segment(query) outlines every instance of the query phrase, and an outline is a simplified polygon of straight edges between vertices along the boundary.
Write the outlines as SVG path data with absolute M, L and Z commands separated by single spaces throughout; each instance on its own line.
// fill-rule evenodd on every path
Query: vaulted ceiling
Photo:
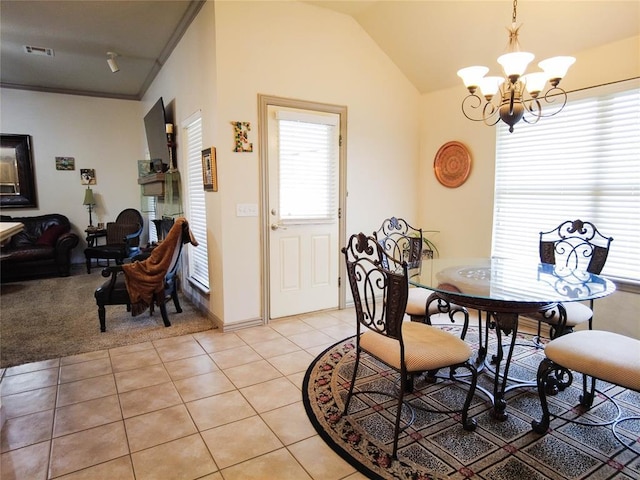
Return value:
M 64 0 L 2 0 L 0 20 L 0 82 L 1 86 L 122 98 L 140 99 L 203 4 L 201 0 L 164 1 Z M 511 24 L 513 0 L 484 1 L 480 0 L 387 0 L 339 1 L 322 0 L 304 2 L 351 15 L 422 93 L 459 85 L 456 71 L 465 66 L 480 64 L 488 66 L 494 74 L 499 74 L 496 58 L 505 51 L 507 40 L 506 28 Z M 537 60 L 560 54 L 571 54 L 640 34 L 640 2 L 636 0 L 520 0 L 517 5 L 517 22 L 521 23 L 520 38 L 522 49 L 536 54 Z M 120 71 L 112 75 L 106 61 L 108 51 L 116 52 Z M 25 53 L 25 46 L 37 47 L 34 53 Z M 47 49 L 53 49 L 53 56 L 46 55 Z

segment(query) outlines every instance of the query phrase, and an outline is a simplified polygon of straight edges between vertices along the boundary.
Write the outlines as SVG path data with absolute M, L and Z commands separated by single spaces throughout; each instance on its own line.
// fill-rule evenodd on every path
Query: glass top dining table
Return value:
M 596 299 L 609 295 L 615 291 L 615 284 L 603 276 L 563 266 L 540 263 L 533 260 L 523 260 L 492 257 L 488 258 L 451 258 L 423 259 L 419 265 L 409 269 L 410 283 L 416 287 L 428 288 L 433 291 L 432 297 L 441 299 L 486 313 L 487 323 L 494 322 L 497 338 L 497 351 L 493 358 L 495 365 L 494 385 L 492 399 L 494 406 L 493 413 L 496 418 L 506 419 L 504 394 L 507 389 L 508 371 L 518 328 L 518 319 L 521 314 L 544 312 L 555 308 L 561 303 Z M 512 334 L 502 375 L 498 374 L 504 355 L 501 337 L 503 333 L 507 335 Z M 563 308 L 558 308 L 560 317 L 563 315 Z M 560 326 L 564 319 L 559 318 Z

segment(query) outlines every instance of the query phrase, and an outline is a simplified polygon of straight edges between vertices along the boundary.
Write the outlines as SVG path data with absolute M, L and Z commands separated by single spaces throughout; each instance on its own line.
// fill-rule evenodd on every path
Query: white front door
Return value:
M 340 114 L 270 105 L 267 109 L 268 121 L 268 197 L 267 202 L 268 240 L 269 318 L 274 319 L 292 315 L 339 307 L 339 244 Z

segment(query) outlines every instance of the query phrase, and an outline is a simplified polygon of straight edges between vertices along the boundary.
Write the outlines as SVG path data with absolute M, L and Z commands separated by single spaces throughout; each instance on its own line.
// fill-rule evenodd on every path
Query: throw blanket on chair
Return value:
M 122 266 L 125 277 L 125 282 L 131 302 L 132 316 L 137 316 L 145 311 L 155 299 L 164 299 L 164 280 L 167 273 L 177 259 L 175 254 L 179 251 L 180 243 L 190 243 L 196 246 L 198 245 L 189 228 L 186 218 L 180 217 L 175 222 L 164 240 L 153 250 L 148 258 L 142 261 L 137 261 Z

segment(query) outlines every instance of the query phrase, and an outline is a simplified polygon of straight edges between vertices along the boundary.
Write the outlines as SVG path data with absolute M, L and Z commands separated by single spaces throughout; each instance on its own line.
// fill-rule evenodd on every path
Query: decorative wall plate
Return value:
M 434 172 L 436 177 L 441 184 L 447 187 L 454 188 L 458 187 L 464 183 L 468 177 L 471 169 L 471 157 L 469 152 L 465 146 L 461 143 L 456 141 L 445 143 L 436 154 L 434 162 Z

